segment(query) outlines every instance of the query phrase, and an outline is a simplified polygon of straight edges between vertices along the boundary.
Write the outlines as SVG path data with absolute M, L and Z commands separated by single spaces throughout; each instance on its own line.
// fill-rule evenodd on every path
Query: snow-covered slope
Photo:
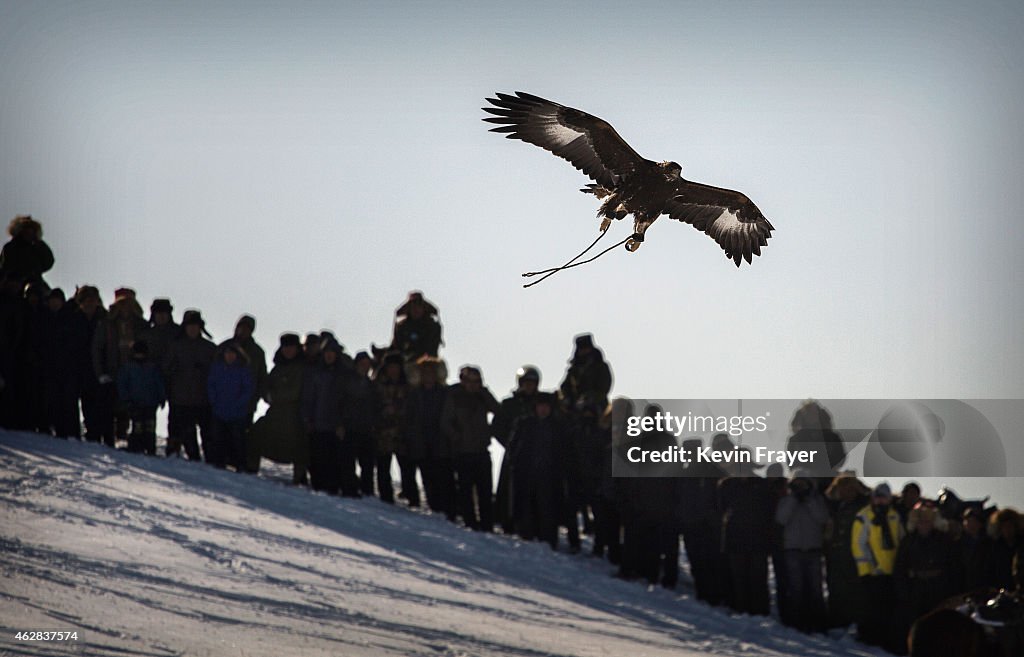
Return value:
M 103 447 L 24 434 L 0 433 L 0 654 L 357 656 L 362 655 L 629 655 L 878 655 L 849 640 L 805 637 L 770 620 L 734 616 L 691 600 L 688 593 L 675 593 L 614 579 L 607 562 L 550 551 L 546 546 L 459 529 L 438 517 L 387 506 L 374 499 L 350 500 L 310 493 L 267 478 L 236 474 L 182 461 L 133 455 Z M 17 629 L 79 630 L 79 643 L 18 643 L 12 638 Z

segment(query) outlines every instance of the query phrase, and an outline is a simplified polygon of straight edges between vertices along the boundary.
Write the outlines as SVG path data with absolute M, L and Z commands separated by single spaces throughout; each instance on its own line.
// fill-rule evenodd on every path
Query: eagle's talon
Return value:
M 603 232 L 607 231 L 610 226 L 611 222 L 611 220 L 607 218 L 604 218 L 601 223 L 600 228 L 600 232 Z

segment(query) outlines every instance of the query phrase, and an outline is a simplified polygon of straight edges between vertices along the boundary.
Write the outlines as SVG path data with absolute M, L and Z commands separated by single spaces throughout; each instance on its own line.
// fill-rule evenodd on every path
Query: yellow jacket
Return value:
M 887 512 L 885 522 L 887 522 L 893 540 L 891 549 L 884 549 L 882 526 L 874 523 L 875 511 L 870 504 L 859 511 L 853 522 L 851 538 L 851 548 L 860 576 L 871 575 L 889 575 L 893 573 L 898 546 L 903 536 L 903 531 L 898 514 L 891 506 Z

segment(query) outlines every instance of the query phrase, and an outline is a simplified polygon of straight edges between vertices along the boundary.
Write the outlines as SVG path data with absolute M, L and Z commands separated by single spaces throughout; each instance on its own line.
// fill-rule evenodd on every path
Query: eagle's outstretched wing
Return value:
M 498 125 L 491 132 L 506 133 L 507 138 L 519 139 L 543 148 L 568 161 L 600 185 L 611 189 L 647 161 L 635 152 L 606 121 L 581 111 L 522 92 L 512 95 L 497 93 L 497 98 L 486 99 L 494 106 L 481 109 L 496 116 L 482 119 Z
M 678 194 L 666 201 L 664 213 L 671 218 L 686 222 L 712 237 L 723 249 L 727 257 L 732 259 L 738 267 L 743 259 L 750 263 L 753 255 L 760 255 L 760 248 L 766 245 L 774 228 L 755 205 L 743 193 L 682 180 L 679 185 Z

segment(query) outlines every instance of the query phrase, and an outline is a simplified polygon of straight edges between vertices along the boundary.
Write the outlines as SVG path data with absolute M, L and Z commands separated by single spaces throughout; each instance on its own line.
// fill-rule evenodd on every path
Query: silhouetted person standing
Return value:
M 246 444 L 248 427 L 251 420 L 249 409 L 256 385 L 249 367 L 247 356 L 240 346 L 233 342 L 228 342 L 219 348 L 219 353 L 211 366 L 207 382 L 207 390 L 211 411 L 211 439 L 205 443 L 206 460 L 219 469 L 231 466 L 238 472 L 244 472 L 246 465 L 247 449 Z
M 321 345 L 321 362 L 307 370 L 307 375 L 302 387 L 301 410 L 304 426 L 310 437 L 310 484 L 313 489 L 331 494 L 338 494 L 341 483 L 341 442 L 350 438 L 344 424 L 344 412 L 346 401 L 348 375 L 340 361 L 341 347 L 335 340 L 327 339 Z
M 166 395 L 163 376 L 160 367 L 150 359 L 148 344 L 143 340 L 136 340 L 131 347 L 132 359 L 121 367 L 117 381 L 119 399 L 126 407 L 131 424 L 131 432 L 128 438 L 128 451 L 156 455 L 156 411 L 166 403 Z
M 304 378 L 308 367 L 298 334 L 286 333 L 280 336 L 280 344 L 273 358 L 274 368 L 268 375 L 263 398 L 269 405 L 268 412 L 255 423 L 250 431 L 250 457 L 254 456 L 256 462 L 263 457 L 279 463 L 293 463 L 293 484 L 306 484 L 309 461 L 309 440 L 302 422 L 301 413 L 301 401 Z
M 97 327 L 92 344 L 92 357 L 103 405 L 103 415 L 100 420 L 103 442 L 111 447 L 115 446 L 117 440 L 127 440 L 130 419 L 126 405 L 117 396 L 117 378 L 122 367 L 131 360 L 131 348 L 135 341 L 143 338 L 148 326 L 143 317 L 143 311 L 136 299 L 135 291 L 129 288 L 119 288 L 115 293 L 115 300 Z
M 442 429 L 446 454 L 451 456 L 456 477 L 457 493 L 459 510 L 465 524 L 472 529 L 491 532 L 494 524 L 492 502 L 492 465 L 488 449 L 491 437 L 488 415 L 498 411 L 499 405 L 489 390 L 483 386 L 481 372 L 477 367 L 465 366 L 460 371 L 460 382 L 450 387 L 442 414 Z
M 10 222 L 7 230 L 11 237 L 0 252 L 0 279 L 7 280 L 16 283 L 19 290 L 27 283 L 39 283 L 45 286 L 48 292 L 49 286 L 45 285 L 42 275 L 54 266 L 54 257 L 50 247 L 42 240 L 42 225 L 29 215 L 19 215 Z
M 517 386 L 511 396 L 502 400 L 498 411 L 494 416 L 492 423 L 492 436 L 507 450 L 514 425 L 520 419 L 534 414 L 534 407 L 540 381 L 540 372 L 535 366 L 525 365 L 517 371 Z M 510 475 L 511 460 L 506 450 L 499 472 L 499 479 L 495 499 L 496 512 L 495 519 L 502 527 L 505 533 L 512 533 L 514 529 Z
M 201 456 L 197 430 L 202 433 L 202 439 L 206 441 L 209 424 L 210 409 L 207 388 L 208 374 L 217 350 L 217 346 L 203 335 L 209 336 L 205 329 L 205 323 L 198 310 L 188 310 L 183 317 L 181 327 L 182 333 L 172 344 L 165 367 L 168 385 L 169 411 L 169 434 L 166 449 L 167 456 L 178 456 L 183 445 L 189 460 L 200 460 Z
M 76 306 L 66 302 L 64 291 L 56 287 L 48 293 L 46 304 L 46 313 L 43 325 L 41 365 L 48 421 L 54 435 L 64 438 L 79 438 L 81 431 L 78 400 L 80 385 L 80 373 L 77 366 L 78 355 L 75 350 L 80 347 L 76 332 Z
M 221 345 L 221 347 L 232 341 L 241 351 L 244 356 L 243 360 L 253 379 L 255 387 L 247 407 L 248 411 L 244 420 L 244 432 L 247 436 L 252 426 L 254 416 L 260 399 L 265 392 L 266 380 L 268 374 L 265 351 L 255 340 L 253 336 L 256 325 L 255 317 L 246 314 L 239 318 L 236 324 L 233 337 Z M 256 473 L 259 469 L 259 453 L 251 453 L 247 456 L 245 469 Z
M 434 357 L 438 356 L 439 347 L 442 343 L 442 328 L 437 318 L 438 314 L 437 307 L 424 299 L 422 292 L 412 291 L 405 303 L 397 309 L 391 348 L 401 354 L 405 363 L 413 364 L 419 357 L 426 355 Z
M 575 350 L 565 377 L 560 387 L 561 398 L 564 408 L 571 412 L 579 411 L 584 404 L 592 403 L 604 408 L 608 403 L 608 395 L 612 386 L 612 376 L 611 371 L 600 350 L 595 347 L 592 334 L 582 334 L 575 337 Z
M 454 499 L 454 482 L 450 462 L 441 454 L 441 417 L 448 388 L 443 380 L 446 369 L 443 362 L 431 356 L 421 356 L 416 363 L 418 372 L 417 383 L 409 389 L 406 403 L 404 447 L 406 454 L 399 457 L 420 468 L 427 502 L 431 510 L 448 514 L 453 511 Z M 403 489 L 415 487 L 415 479 L 406 480 L 412 473 L 403 467 Z

